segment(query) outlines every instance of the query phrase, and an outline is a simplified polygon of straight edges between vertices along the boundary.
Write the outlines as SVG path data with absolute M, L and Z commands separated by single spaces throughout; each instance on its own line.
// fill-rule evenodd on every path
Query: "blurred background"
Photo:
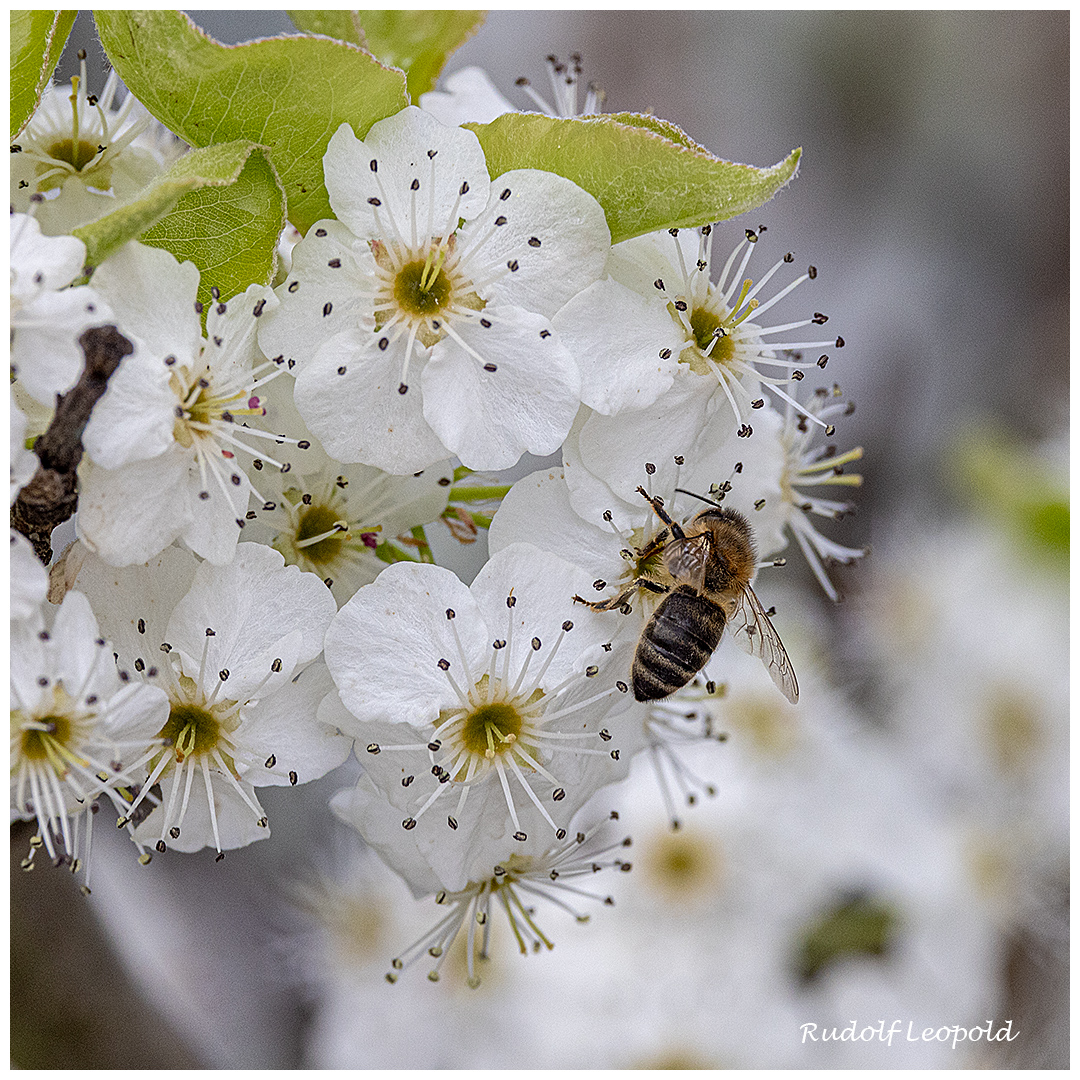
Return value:
M 765 167 L 803 146 L 799 176 L 769 204 L 719 229 L 719 237 L 766 224 L 762 268 L 790 249 L 820 272 L 798 303 L 826 313 L 847 344 L 820 379 L 858 404 L 836 433 L 837 448 L 864 447 L 857 514 L 822 530 L 840 542 L 873 548 L 862 564 L 834 572 L 848 599 L 832 607 L 797 557 L 785 572 L 784 613 L 800 627 L 786 643 L 808 692 L 795 715 L 757 702 L 751 670 L 716 711 L 729 743 L 696 747 L 685 759 L 719 789 L 686 811 L 675 834 L 646 763 L 606 799 L 635 840 L 634 873 L 597 884 L 617 897 L 584 928 L 553 908 L 542 924 L 559 944 L 551 955 L 522 958 L 505 932 L 479 991 L 411 969 L 393 988 L 382 980 L 389 960 L 436 921 L 432 903 L 418 903 L 330 817 L 325 800 L 354 776 L 346 768 L 300 791 L 264 790 L 274 835 L 215 864 L 210 856 L 168 856 L 140 868 L 125 836 L 98 831 L 90 900 L 60 871 L 18 872 L 28 833 L 12 834 L 12 1058 L 21 1067 L 386 1067 L 447 1068 L 1068 1067 L 1068 12 L 494 12 L 445 70 L 480 64 L 516 107 L 530 107 L 514 80 L 523 75 L 550 99 L 544 55 L 582 53 L 585 75 L 606 91 L 605 111 L 653 111 L 720 156 Z M 1012 1024 L 1008 1040 L 960 1045 L 931 1041 L 814 1044 L 801 1025 L 845 1024 L 928 1027 Z M 282 12 L 189 12 L 198 25 L 226 44 L 294 30 Z M 56 78 L 77 73 L 76 49 L 89 49 L 91 90 L 106 77 L 90 14 L 80 13 Z M 462 552 L 440 538 L 466 579 L 484 560 L 483 542 Z

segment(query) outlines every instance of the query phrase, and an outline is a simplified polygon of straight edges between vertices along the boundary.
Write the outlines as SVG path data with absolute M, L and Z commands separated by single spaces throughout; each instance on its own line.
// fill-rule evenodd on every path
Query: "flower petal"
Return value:
M 476 66 L 468 66 L 442 78 L 442 89 L 430 91 L 420 95 L 419 106 L 446 125 L 455 126 L 470 122 L 485 124 L 505 113 L 517 111 L 513 105 L 500 93 L 485 70 Z
M 581 428 L 578 445 L 581 461 L 585 468 L 605 482 L 624 502 L 632 504 L 638 499 L 636 488 L 647 481 L 645 463 L 655 465 L 652 483 L 657 492 L 672 489 L 677 485 L 678 467 L 675 457 L 690 458 L 697 438 L 708 423 L 735 427 L 727 401 L 710 393 L 716 384 L 712 377 L 687 374 L 675 380 L 668 391 L 647 407 L 610 416 L 593 413 Z M 575 475 L 567 472 L 571 501 L 580 512 L 585 512 L 575 497 Z M 713 416 L 719 408 L 725 413 L 720 419 Z
M 262 814 L 256 793 L 249 784 L 240 783 L 259 811 L 255 813 L 216 768 L 211 768 L 211 783 L 214 808 L 221 850 L 232 850 L 269 837 L 270 829 L 257 823 Z M 203 777 L 197 774 L 192 783 L 190 797 L 179 835 L 168 839 L 167 846 L 174 851 L 191 853 L 216 844 Z M 135 830 L 135 839 L 144 844 L 152 845 L 161 837 L 163 806 L 158 806 Z M 172 780 L 171 774 L 164 779 L 166 800 Z M 194 761 L 189 767 L 199 768 Z
M 596 411 L 608 415 L 649 405 L 670 387 L 677 369 L 679 353 L 685 342 L 663 301 L 643 297 L 610 278 L 593 283 L 563 306 L 553 318 L 553 324 L 564 344 L 578 362 L 582 378 L 582 402 Z
M 144 563 L 171 543 L 191 522 L 193 511 L 187 496 L 189 463 L 187 454 L 178 445 L 149 461 L 136 461 L 113 470 L 91 465 L 80 466 L 79 511 L 76 520 L 77 533 L 89 549 L 114 566 Z
M 57 292 L 45 292 L 12 314 L 11 343 L 12 366 L 22 387 L 39 402 L 52 408 L 57 394 L 65 393 L 77 382 L 86 360 L 77 339 L 87 327 L 107 323 L 111 320 L 111 311 L 94 290 L 86 285 Z
M 358 236 L 369 240 L 397 234 L 408 243 L 414 204 L 417 208 L 422 237 L 446 235 L 457 227 L 458 219 L 475 217 L 487 200 L 489 180 L 484 155 L 476 135 L 465 129 L 446 126 L 413 105 L 373 125 L 363 141 L 357 139 L 347 124 L 343 124 L 330 139 L 324 159 L 325 180 L 333 212 Z
M 488 663 L 488 632 L 470 590 L 450 571 L 437 565 L 406 563 L 390 564 L 374 582 L 360 589 L 340 610 L 327 631 L 325 644 L 326 660 L 346 708 L 359 719 L 426 725 L 436 720 L 440 711 L 459 702 L 438 660 L 447 659 L 451 675 L 463 689 L 467 681 L 455 639 L 455 629 L 465 652 L 465 660 L 477 679 Z M 455 611 L 453 626 L 445 614 L 448 609 Z
M 114 568 L 93 554 L 86 554 L 73 586 L 87 596 L 99 621 L 102 634 L 110 641 L 111 649 L 117 654 L 119 670 L 132 674 L 135 670 L 135 661 L 140 658 L 146 668 L 154 666 L 161 655 L 159 646 L 169 642 L 167 631 L 168 620 L 175 606 L 191 587 L 199 562 L 193 554 L 178 547 L 167 547 L 144 564 Z
M 435 874 L 411 837 L 402 830 L 400 813 L 393 807 L 367 776 L 361 776 L 355 786 L 337 792 L 330 800 L 330 809 L 338 819 L 356 829 L 368 844 L 375 849 L 389 866 L 402 876 L 416 899 L 433 894 L 445 885 Z
M 44 236 L 40 224 L 35 218 L 25 214 L 12 214 L 10 222 L 10 287 L 12 296 L 22 299 L 31 297 L 41 290 L 53 291 L 66 287 L 82 273 L 86 252 L 84 242 L 72 236 Z
M 418 471 L 451 455 L 423 416 L 423 404 L 420 392 L 399 393 L 402 359 L 392 347 L 380 352 L 370 334 L 347 331 L 326 342 L 297 378 L 294 398 L 300 414 L 331 456 L 346 462 L 362 462 L 399 475 Z M 413 371 L 424 361 L 413 356 Z
M 270 317 L 280 302 L 271 289 L 260 284 L 252 284 L 244 291 L 223 304 L 215 304 L 206 312 L 207 341 L 202 361 L 212 368 L 215 382 L 219 385 L 223 382 L 244 376 L 262 357 L 256 342 L 256 334 L 262 318 Z M 262 313 L 258 316 L 254 315 L 255 310 Z
M 491 266 L 515 263 L 517 268 L 491 285 L 485 294 L 496 301 L 515 305 L 550 317 L 570 299 L 602 275 L 610 246 L 610 234 L 602 208 L 590 194 L 560 175 L 527 168 L 504 173 L 491 183 L 491 197 L 484 213 L 461 229 L 460 241 L 463 250 L 468 249 L 473 235 L 491 228 L 492 218 L 506 218 L 483 243 L 481 257 Z
M 24 536 L 12 529 L 9 536 L 11 541 L 9 569 L 10 578 L 9 613 L 11 621 L 28 620 L 39 611 L 46 598 L 48 587 L 48 572 L 36 556 L 30 543 Z
M 492 555 L 470 587 L 490 631 L 508 642 L 498 667 L 512 673 L 519 671 L 529 654 L 538 652 L 546 660 L 558 640 L 559 647 L 544 677 L 544 685 L 551 687 L 561 682 L 568 674 L 602 662 L 606 654 L 602 648 L 617 627 L 609 613 L 597 613 L 574 601 L 572 596 L 589 592 L 592 578 L 583 568 L 528 543 L 515 543 Z M 541 641 L 541 649 L 536 649 L 533 639 Z M 508 597 L 513 595 L 513 607 L 508 607 Z
M 97 268 L 91 280 L 92 285 L 100 292 L 115 314 L 121 334 L 136 336 L 152 357 L 161 358 L 173 354 L 181 364 L 191 364 L 198 353 L 201 342 L 201 324 L 194 307 L 199 281 L 199 272 L 192 262 L 179 263 L 168 251 L 131 241 Z
M 132 462 L 154 458 L 175 446 L 173 432 L 176 419 L 177 396 L 169 385 L 169 369 L 157 358 L 144 351 L 124 358 L 109 380 L 106 392 L 95 405 L 83 434 L 84 447 L 94 462 L 108 469 L 114 469 Z
M 263 763 L 273 755 L 276 761 L 272 770 L 259 765 L 243 771 L 244 780 L 254 786 L 289 785 L 293 783 L 289 772 L 295 773 L 301 784 L 321 777 L 344 762 L 352 749 L 353 738 L 340 732 L 336 725 L 317 718 L 321 702 L 328 695 L 338 696 L 326 664 L 316 661 L 278 689 L 243 709 L 241 728 L 235 737 Z
M 279 683 L 289 680 L 298 664 L 306 663 L 321 652 L 325 631 L 337 608 L 326 586 L 314 575 L 286 565 L 281 554 L 262 544 L 239 543 L 233 561 L 224 567 L 202 562 L 189 592 L 177 604 L 168 623 L 168 641 L 185 656 L 184 671 L 198 670 L 210 627 L 206 664 L 210 671 L 229 670 L 228 696 L 240 700 L 266 678 L 276 657 L 283 660 Z M 290 647 L 286 639 L 290 633 L 299 635 Z
M 547 318 L 512 307 L 487 307 L 482 317 L 455 321 L 454 330 L 457 339 L 447 338 L 437 344 L 421 375 L 425 419 L 447 447 L 470 469 L 501 469 L 513 466 L 525 450 L 542 457 L 558 449 L 571 427 L 579 405 L 579 376 L 575 362 L 551 329 Z
M 219 484 L 213 476 L 200 476 L 192 451 L 186 451 L 189 461 L 182 501 L 190 508 L 190 521 L 179 536 L 195 552 L 212 563 L 221 566 L 231 561 L 239 538 L 250 497 L 251 485 L 246 474 L 239 468 L 226 467 L 218 470 L 223 482 Z M 211 458 L 210 472 L 218 460 L 216 456 Z M 210 455 L 216 455 L 217 451 L 211 450 Z
M 346 329 L 374 331 L 373 278 L 376 266 L 367 243 L 357 239 L 341 221 L 321 220 L 292 248 L 292 266 L 285 280 L 275 291 L 281 305 L 260 315 L 259 345 L 267 357 L 283 364 L 295 374 L 307 363 L 323 342 Z

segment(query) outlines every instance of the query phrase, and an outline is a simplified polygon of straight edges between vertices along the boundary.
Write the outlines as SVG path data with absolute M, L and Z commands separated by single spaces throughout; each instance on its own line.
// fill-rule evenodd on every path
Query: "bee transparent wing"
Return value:
M 711 540 L 708 533 L 702 533 L 671 540 L 665 547 L 663 556 L 665 567 L 677 583 L 691 585 L 700 593 L 702 589 L 706 564 L 710 553 Z
M 752 588 L 748 584 L 743 590 L 733 612 L 729 616 L 733 638 L 743 650 L 761 659 L 775 684 L 793 705 L 798 701 L 798 682 L 788 655 L 778 634 Z

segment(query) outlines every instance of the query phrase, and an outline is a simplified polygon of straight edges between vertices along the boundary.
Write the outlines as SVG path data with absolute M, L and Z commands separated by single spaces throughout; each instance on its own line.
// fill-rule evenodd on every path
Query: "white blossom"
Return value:
M 389 562 L 423 557 L 426 541 L 414 531 L 438 519 L 446 508 L 455 473 L 448 462 L 440 462 L 409 476 L 396 476 L 367 465 L 342 465 L 326 457 L 316 439 L 303 429 L 300 444 L 311 444 L 297 453 L 283 454 L 295 467 L 286 473 L 267 469 L 260 474 L 260 493 L 265 501 L 246 513 L 246 540 L 271 544 L 291 564 L 322 578 L 341 605 L 363 585 L 371 582 Z M 277 405 L 283 398 L 277 386 L 292 379 L 286 377 L 274 383 L 264 401 L 275 420 L 281 419 Z M 298 430 L 282 423 L 283 430 Z
M 776 262 L 757 282 L 742 277 L 760 234 L 749 231 L 728 257 L 715 284 L 710 279 L 715 231 L 709 226 L 700 231 L 672 230 L 630 239 L 612 247 L 606 276 L 578 294 L 555 316 L 555 325 L 582 367 L 582 400 L 594 410 L 582 428 L 580 439 L 587 468 L 591 452 L 610 459 L 618 482 L 625 485 L 640 466 L 629 455 L 643 440 L 659 461 L 687 452 L 687 445 L 708 425 L 719 425 L 750 441 L 759 425 L 758 413 L 767 403 L 763 388 L 786 403 L 793 400 L 782 385 L 803 379 L 805 370 L 826 365 L 829 354 L 803 361 L 801 351 L 842 347 L 843 338 L 813 341 L 773 341 L 773 336 L 827 321 L 825 314 L 764 326 L 754 321 L 817 273 L 813 266 L 764 302 L 758 296 L 777 272 L 794 261 L 790 253 Z M 629 341 L 621 328 L 628 324 L 639 328 Z
M 609 234 L 600 204 L 568 180 L 535 170 L 516 170 L 489 181 L 481 144 L 470 131 L 446 127 L 413 106 L 374 125 L 361 142 L 345 124 L 331 138 L 324 161 L 327 190 L 338 221 L 320 221 L 294 249 L 291 279 L 277 290 L 282 306 L 260 329 L 260 343 L 268 356 L 297 367 L 296 402 L 306 422 L 335 459 L 374 465 L 394 473 L 414 472 L 453 454 L 470 468 L 509 468 L 525 450 L 542 455 L 556 450 L 573 422 L 579 403 L 577 363 L 552 330 L 550 318 L 569 298 L 599 276 L 608 252 Z
M 92 280 L 115 310 L 120 331 L 132 341 L 136 352 L 123 360 L 93 412 L 83 437 L 89 461 L 80 466 L 79 535 L 90 549 L 115 566 L 142 563 L 179 537 L 194 552 L 219 565 L 230 561 L 253 493 L 260 498 L 246 469 L 289 468 L 261 448 L 289 440 L 255 426 L 266 412 L 259 398 L 263 384 L 277 376 L 279 369 L 261 358 L 254 339 L 258 317 L 278 303 L 270 290 L 256 284 L 226 303 L 216 300 L 206 314 L 207 337 L 202 334 L 196 297 L 200 274 L 191 262 L 179 263 L 168 252 L 132 242 L 97 270 Z
M 31 868 L 37 847 L 43 844 L 51 860 L 66 856 L 76 872 L 82 847 L 81 830 L 86 831 L 85 850 L 89 852 L 95 797 L 105 793 L 122 814 L 129 804 L 122 794 L 138 783 L 137 754 L 152 742 L 168 714 L 168 701 L 161 689 L 143 684 L 125 685 L 120 678 L 108 643 L 102 638 L 86 597 L 81 592 L 68 593 L 48 628 L 43 612 L 11 623 L 11 817 L 37 819 L 38 830 L 23 868 Z
M 9 609 L 10 618 L 13 623 L 31 620 L 37 617 L 47 596 L 48 584 L 48 573 L 36 556 L 30 543 L 22 534 L 10 529 L 10 553 L 9 570 L 10 576 Z
M 617 715 L 627 705 L 626 656 L 610 645 L 598 615 L 585 609 L 574 612 L 571 597 L 584 583 L 580 570 L 529 545 L 515 545 L 492 557 L 469 589 L 448 570 L 427 564 L 397 563 L 343 606 L 327 634 L 326 658 L 345 707 L 356 719 L 323 706 L 326 719 L 354 735 L 368 780 L 398 812 L 398 845 L 411 845 L 417 866 L 427 868 L 415 888 L 429 892 L 432 883 L 455 892 L 488 873 L 509 845 L 523 854 L 537 854 L 566 833 L 570 817 L 595 790 L 623 775 L 622 755 L 632 753 L 640 736 L 618 724 Z M 353 805 L 350 820 L 369 841 L 369 815 L 382 813 L 370 801 Z
M 559 841 L 536 855 L 522 855 L 510 850 L 485 876 L 456 891 L 437 889 L 434 901 L 448 910 L 433 926 L 392 960 L 387 982 L 397 982 L 399 972 L 426 956 L 435 960 L 426 977 L 435 983 L 453 944 L 465 930 L 466 984 L 475 989 L 481 982 L 480 965 L 489 959 L 493 909 L 502 908 L 522 955 L 555 947 L 535 917 L 534 900 L 540 898 L 572 915 L 578 923 L 589 923 L 591 914 L 578 908 L 582 897 L 612 906 L 613 897 L 583 888 L 577 882 L 609 867 L 629 872 L 631 865 L 621 852 L 631 845 L 628 837 L 605 843 L 593 840 L 608 821 L 604 819 Z M 371 833 L 378 838 L 373 846 L 392 867 L 399 865 L 395 844 L 379 842 L 389 823 L 380 828 L 372 819 L 380 812 L 376 804 L 365 817 L 372 822 Z M 344 791 L 332 805 L 346 818 L 356 810 L 356 802 Z M 390 807 L 382 801 L 383 817 L 393 817 Z M 612 812 L 610 818 L 617 819 L 619 814 Z
M 485 70 L 476 66 L 467 66 L 442 79 L 442 89 L 425 92 L 420 97 L 419 106 L 445 124 L 455 126 L 468 122 L 487 123 L 506 113 L 519 111 L 499 91 Z M 547 100 L 536 91 L 525 77 L 516 78 L 514 85 L 523 91 L 537 111 L 549 116 L 569 117 L 594 115 L 601 112 L 605 94 L 593 81 L 587 84 L 583 98 L 579 102 L 578 93 L 583 69 L 580 54 L 573 53 L 568 64 L 560 62 L 553 54 L 545 57 L 553 101 Z
M 809 518 L 809 514 L 837 520 L 854 509 L 851 503 L 828 499 L 804 489 L 824 486 L 845 487 L 861 487 L 862 475 L 847 471 L 846 467 L 863 456 L 861 446 L 839 454 L 834 444 L 812 445 L 817 428 L 808 422 L 804 410 L 820 420 L 853 412 L 853 403 L 840 401 L 841 391 L 834 384 L 832 391 L 819 388 L 805 405 L 788 404 L 781 438 L 786 458 L 782 487 L 787 508 L 786 526 L 794 537 L 820 585 L 832 601 L 840 600 L 840 594 L 827 575 L 826 568 L 831 562 L 850 564 L 865 554 L 865 549 L 848 547 L 831 540 L 818 531 Z
M 57 84 L 47 85 L 34 115 L 12 145 L 10 181 L 12 207 L 25 212 L 33 195 L 45 194 L 45 200 L 36 211 L 44 232 L 52 236 L 67 233 L 114 210 L 121 202 L 128 201 L 174 161 L 186 147 L 160 124 L 128 93 L 120 106 L 115 102 L 122 85 L 115 71 L 110 72 L 100 96 L 89 94 L 85 60 L 83 56 L 79 76 L 72 77 L 70 88 Z
M 68 287 L 83 273 L 85 245 L 73 236 L 44 236 L 35 215 L 11 214 L 10 299 L 12 372 L 22 387 L 39 403 L 52 408 L 57 394 L 63 394 L 74 385 L 83 369 L 84 356 L 77 339 L 87 327 L 111 322 L 111 310 L 91 286 Z
M 221 568 L 172 546 L 143 566 L 115 569 L 90 556 L 83 562 L 76 584 L 90 596 L 113 641 L 122 678 L 159 686 L 168 694 L 169 714 L 157 735 L 166 745 L 149 747 L 136 762 L 144 771 L 143 793 L 160 783 L 163 801 L 136 830 L 136 838 L 163 850 L 194 851 L 211 844 L 219 853 L 269 836 L 269 824 L 254 789 L 269 785 L 293 785 L 317 778 L 346 759 L 351 742 L 316 719 L 317 706 L 334 687 L 322 662 L 314 663 L 335 608 L 331 594 L 316 577 L 284 564 L 282 555 L 261 544 L 240 544 L 231 563 Z M 141 795 L 127 812 L 132 815 L 140 805 Z

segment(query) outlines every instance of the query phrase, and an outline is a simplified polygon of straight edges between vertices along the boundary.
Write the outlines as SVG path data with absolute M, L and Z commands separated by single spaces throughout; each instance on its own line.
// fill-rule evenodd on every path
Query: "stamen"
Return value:
M 216 850 L 221 853 L 221 845 L 216 810 L 214 802 L 211 776 L 207 759 L 204 754 L 200 761 L 206 794 Z M 194 762 L 190 767 L 194 770 Z

